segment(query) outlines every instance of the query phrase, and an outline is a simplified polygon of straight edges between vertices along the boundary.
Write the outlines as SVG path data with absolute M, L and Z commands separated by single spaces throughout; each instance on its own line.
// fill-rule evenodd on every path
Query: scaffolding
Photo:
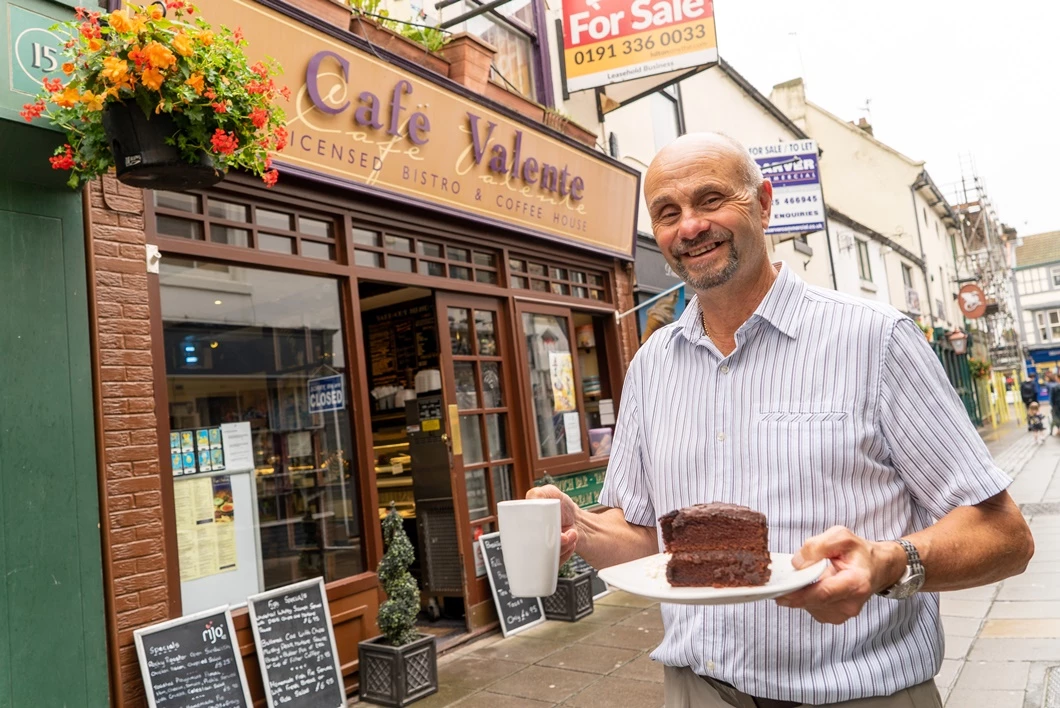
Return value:
M 971 155 L 960 155 L 961 179 L 946 189 L 958 216 L 961 242 L 955 253 L 959 285 L 975 281 L 983 291 L 988 304 L 986 315 L 976 320 L 966 320 L 966 326 L 976 339 L 987 344 L 991 364 L 995 371 L 1017 373 L 1022 370 L 1022 352 L 1018 328 L 1011 260 L 1015 250 L 1011 247 L 1016 238 L 1016 230 L 1002 223 Z

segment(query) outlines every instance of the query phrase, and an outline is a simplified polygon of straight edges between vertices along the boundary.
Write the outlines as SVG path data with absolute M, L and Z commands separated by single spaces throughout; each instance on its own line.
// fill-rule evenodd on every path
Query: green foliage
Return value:
M 387 548 L 378 568 L 378 575 L 388 599 L 381 606 L 378 613 L 378 625 L 386 640 L 391 646 L 402 646 L 417 639 L 416 620 L 420 606 L 418 586 L 408 570 L 414 559 L 414 550 L 404 530 L 402 520 L 393 503 L 382 524 L 383 538 Z
M 429 27 L 407 23 L 389 18 L 389 11 L 383 7 L 383 0 L 348 0 L 355 14 L 361 14 L 370 17 L 382 27 L 395 32 L 423 46 L 430 51 L 439 51 L 449 40 L 450 34 L 444 30 L 434 27 Z
M 983 379 L 989 376 L 991 369 L 990 363 L 973 358 L 969 358 L 968 362 L 971 375 L 977 379 Z
M 62 67 L 66 79 L 47 79 L 34 102 L 25 105 L 21 115 L 29 122 L 43 115 L 66 133 L 68 144 L 58 149 L 51 160 L 53 168 L 71 170 L 70 187 L 105 173 L 115 164 L 101 118 L 109 103 L 135 104 L 146 116 L 167 114 L 178 130 L 170 142 L 190 164 L 199 162 L 204 151 L 219 172 L 238 167 L 261 176 L 270 187 L 278 175 L 271 167 L 270 152 L 282 150 L 287 140 L 284 112 L 274 101 L 278 93 L 289 100 L 289 89 L 276 86 L 273 77 L 282 71 L 272 58 L 251 65 L 243 49 L 248 44 L 238 29 L 234 32 L 223 26 L 214 30 L 186 0 L 166 0 L 172 20 L 158 4 L 144 8 L 127 3 L 123 9 L 105 14 L 78 9 L 77 18 L 51 28 L 63 40 Z

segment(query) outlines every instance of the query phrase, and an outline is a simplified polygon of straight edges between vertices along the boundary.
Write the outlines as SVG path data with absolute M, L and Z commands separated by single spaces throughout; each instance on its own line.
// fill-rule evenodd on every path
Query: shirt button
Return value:
M 720 442 L 724 442 L 726 438 L 726 436 L 724 432 L 719 432 L 717 435 L 717 440 Z
M 720 368 L 720 372 L 723 374 L 728 374 L 730 370 L 728 365 L 722 365 Z

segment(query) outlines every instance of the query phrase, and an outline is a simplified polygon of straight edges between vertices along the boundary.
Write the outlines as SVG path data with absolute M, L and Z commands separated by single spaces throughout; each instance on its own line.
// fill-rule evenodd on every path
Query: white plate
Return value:
M 600 570 L 599 575 L 608 585 L 642 597 L 668 603 L 699 605 L 719 605 L 744 603 L 775 598 L 807 586 L 818 580 L 829 563 L 826 559 L 798 571 L 791 564 L 792 554 L 772 553 L 771 577 L 767 585 L 722 588 L 706 587 L 672 587 L 666 579 L 666 565 L 670 556 L 666 552 Z

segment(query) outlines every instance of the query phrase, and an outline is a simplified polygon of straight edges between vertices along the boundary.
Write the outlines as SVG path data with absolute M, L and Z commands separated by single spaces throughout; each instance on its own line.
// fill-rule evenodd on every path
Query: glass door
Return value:
M 503 305 L 497 300 L 438 293 L 438 308 L 443 336 L 442 359 L 444 393 L 448 406 L 448 421 L 453 450 L 453 487 L 457 502 L 458 524 L 468 548 L 474 548 L 474 542 L 480 535 L 496 531 L 496 503 L 513 498 L 515 486 L 513 477 L 514 457 L 511 434 L 509 375 L 509 359 L 504 350 L 509 340 Z M 485 580 L 485 568 L 478 552 L 465 553 L 466 576 Z M 485 582 L 469 583 L 470 603 L 474 604 L 488 598 Z

